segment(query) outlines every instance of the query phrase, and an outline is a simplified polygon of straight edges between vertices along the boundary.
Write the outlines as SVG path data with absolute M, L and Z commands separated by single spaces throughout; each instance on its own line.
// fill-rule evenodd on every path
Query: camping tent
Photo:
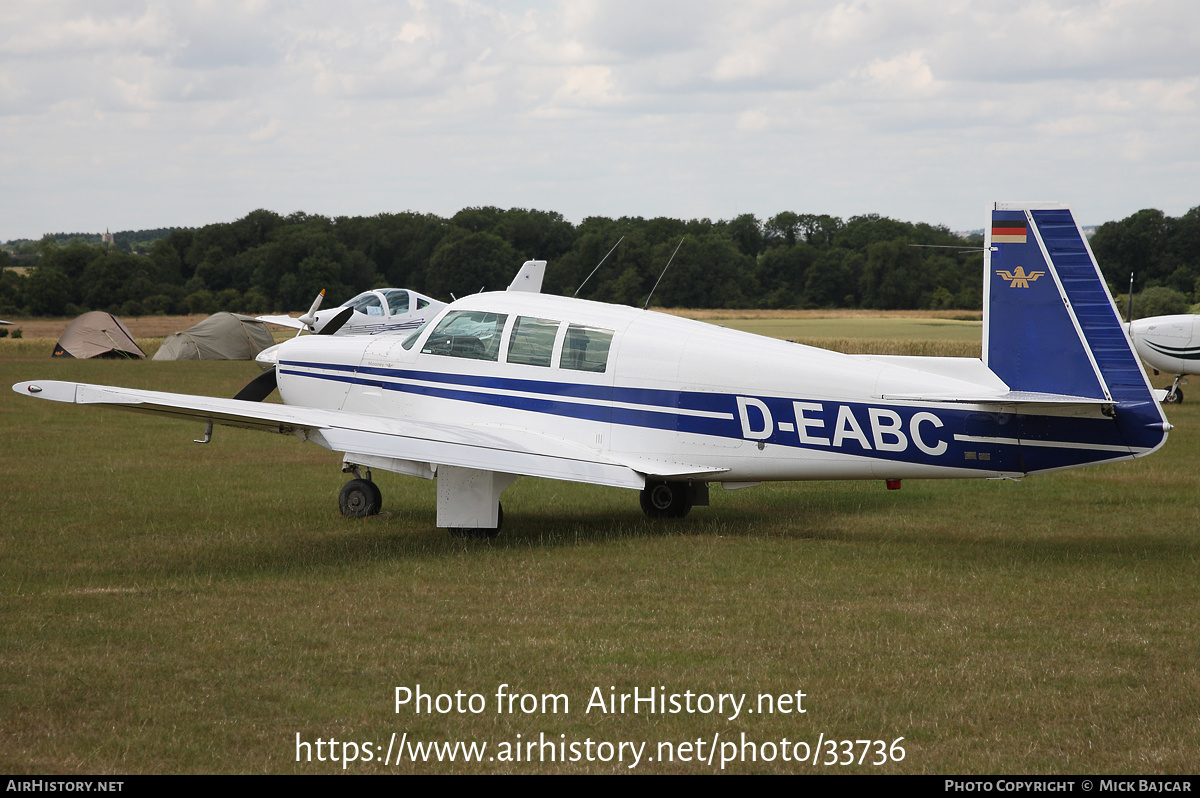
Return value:
M 213 315 L 184 331 L 174 333 L 167 337 L 152 359 L 159 360 L 173 360 L 196 359 L 206 360 L 219 359 L 250 360 L 254 358 L 258 353 L 274 344 L 274 339 L 264 324 L 251 317 L 222 312 Z
M 134 341 L 130 332 L 118 319 L 106 312 L 94 311 L 83 314 L 75 319 L 61 335 L 52 354 L 53 357 L 90 358 L 94 357 L 125 358 L 142 358 L 146 355 Z

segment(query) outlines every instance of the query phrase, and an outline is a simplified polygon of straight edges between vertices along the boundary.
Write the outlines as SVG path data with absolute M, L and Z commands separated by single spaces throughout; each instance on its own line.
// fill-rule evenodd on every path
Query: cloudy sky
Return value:
M 207 2 L 124 0 L 4 0 L 0 5 L 0 241 L 57 232 L 137 229 L 231 221 L 258 207 L 338 216 L 410 210 L 448 215 L 466 206 L 530 207 L 561 212 L 575 223 L 590 215 L 730 218 L 742 213 L 876 213 L 962 229 L 981 228 L 988 201 L 1044 199 L 1070 202 L 1085 225 L 1116 219 L 1149 206 L 1177 215 L 1200 203 L 1200 3 L 1193 0 L 783 2 L 748 0 L 738 2 L 383 0 Z

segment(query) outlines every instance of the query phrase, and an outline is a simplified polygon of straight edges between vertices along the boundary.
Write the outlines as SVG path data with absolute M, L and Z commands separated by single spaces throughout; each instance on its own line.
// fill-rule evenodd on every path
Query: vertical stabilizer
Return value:
M 985 235 L 984 358 L 986 365 L 1013 390 L 1106 399 L 1114 404 L 1117 422 L 1128 445 L 1142 449 L 1160 446 L 1169 428 L 1124 328 L 1093 255 L 1069 207 L 1055 203 L 995 203 Z
M 522 291 L 540 294 L 547 261 L 539 261 L 531 260 L 525 262 L 507 290 L 512 291 Z

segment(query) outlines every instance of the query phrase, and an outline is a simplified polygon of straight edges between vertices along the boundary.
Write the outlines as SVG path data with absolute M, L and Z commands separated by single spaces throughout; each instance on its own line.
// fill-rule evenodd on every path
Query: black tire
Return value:
M 1173 393 L 1169 393 L 1163 402 L 1170 404 L 1182 404 L 1184 400 L 1184 397 L 1182 389 L 1177 388 Z
M 382 494 L 380 489 L 377 484 L 370 480 L 366 480 L 367 484 L 373 492 L 373 497 L 376 515 L 382 511 Z
M 339 507 L 343 516 L 350 517 L 369 517 L 377 514 L 381 511 L 382 498 L 380 490 L 372 481 L 360 479 L 353 479 L 346 483 L 341 490 L 339 497 Z
M 692 505 L 690 487 L 687 483 L 673 482 L 651 482 L 640 493 L 640 504 L 646 516 L 652 518 L 683 518 L 689 513 Z
M 503 505 L 498 503 L 498 509 L 497 526 L 494 528 L 475 528 L 451 527 L 449 531 L 452 537 L 464 539 L 494 539 L 499 533 L 503 524 Z

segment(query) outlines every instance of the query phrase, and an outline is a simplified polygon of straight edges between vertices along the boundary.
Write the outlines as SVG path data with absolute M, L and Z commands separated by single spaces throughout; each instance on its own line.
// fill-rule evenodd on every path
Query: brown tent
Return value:
M 98 357 L 121 358 L 145 358 L 145 354 L 134 341 L 131 333 L 117 318 L 106 312 L 93 311 L 77 317 L 61 335 L 52 353 L 52 357 L 89 358 Z
M 212 315 L 187 330 L 174 333 L 167 337 L 154 356 L 154 360 L 213 359 L 226 359 L 247 360 L 252 359 L 262 350 L 274 345 L 273 336 L 263 323 L 251 317 L 223 312 Z

